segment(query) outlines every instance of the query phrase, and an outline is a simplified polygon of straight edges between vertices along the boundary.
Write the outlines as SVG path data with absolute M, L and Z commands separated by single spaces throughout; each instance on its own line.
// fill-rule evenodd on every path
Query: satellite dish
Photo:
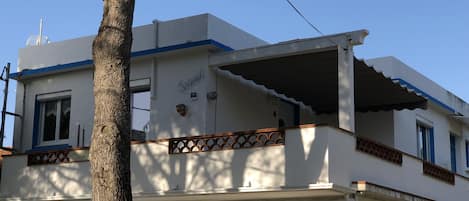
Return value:
M 41 17 L 39 27 L 39 35 L 33 35 L 29 37 L 28 38 L 26 42 L 26 46 L 38 46 L 51 43 L 48 37 L 48 36 L 43 35 L 43 20 Z
M 26 42 L 26 46 L 38 46 L 51 43 L 48 37 L 49 36 L 30 35 L 32 36 L 29 36 Z

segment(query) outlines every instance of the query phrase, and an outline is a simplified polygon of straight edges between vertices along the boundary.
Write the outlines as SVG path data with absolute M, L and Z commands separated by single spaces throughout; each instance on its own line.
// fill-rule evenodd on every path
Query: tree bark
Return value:
M 103 17 L 100 25 L 98 34 L 93 42 L 93 47 L 92 51 L 95 69 L 94 74 L 94 102 L 95 106 L 94 115 L 94 123 L 90 153 L 90 158 L 92 181 L 92 201 L 132 201 L 130 166 L 130 99 L 129 80 L 131 45 L 132 43 L 132 26 L 134 7 L 134 0 L 104 0 Z

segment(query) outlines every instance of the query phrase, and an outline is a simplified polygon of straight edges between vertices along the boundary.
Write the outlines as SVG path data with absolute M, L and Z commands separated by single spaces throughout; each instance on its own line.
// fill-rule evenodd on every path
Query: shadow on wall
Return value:
M 167 142 L 136 144 L 131 146 L 133 150 L 131 155 L 133 192 L 138 193 L 151 193 L 169 191 L 192 191 L 197 190 L 214 191 L 218 189 L 231 189 L 235 190 L 240 187 L 278 187 L 282 186 L 295 187 L 324 182 L 328 182 L 328 150 L 327 143 L 328 137 L 327 132 L 321 133 L 321 127 L 313 128 L 291 129 L 286 130 L 285 146 L 274 146 L 259 148 L 255 148 L 169 155 Z M 89 172 L 89 163 L 85 162 L 39 165 L 15 169 L 10 174 L 18 175 L 15 187 L 9 187 L 12 192 L 18 192 L 21 197 L 39 197 L 60 195 L 71 196 L 89 195 L 91 191 L 91 178 Z M 193 133 L 195 128 L 177 129 L 178 134 Z
M 222 189 L 229 189 L 234 191 L 241 187 L 253 187 L 253 188 L 286 186 L 291 187 L 305 186 L 316 183 L 328 182 L 327 132 L 316 135 L 316 128 L 296 129 L 288 130 L 286 134 L 286 145 L 268 147 L 218 151 L 196 153 L 176 154 L 168 155 L 168 144 L 162 143 L 153 143 L 133 145 L 132 166 L 133 193 L 149 193 L 169 191 L 214 191 Z
M 85 162 L 78 162 L 76 163 L 65 163 L 61 164 L 32 166 L 24 168 L 19 168 L 14 171 L 19 171 L 17 181 L 19 194 L 26 197 L 42 197 L 46 196 L 50 197 L 62 195 L 80 195 L 89 194 L 91 191 L 90 186 L 91 182 L 89 174 L 89 163 Z M 10 186 L 6 188 L 12 188 Z
M 273 146 L 267 147 L 183 154 L 168 154 L 168 146 L 167 142 L 138 144 L 132 145 L 133 150 L 131 155 L 133 192 L 138 193 L 150 193 L 170 191 L 192 191 L 197 190 L 214 191 L 218 189 L 231 189 L 235 191 L 240 187 L 254 187 L 252 188 L 285 186 L 292 187 L 305 186 L 316 183 L 328 182 L 328 160 L 327 133 L 317 133 L 319 128 L 304 128 L 286 130 L 286 146 Z M 16 186 L 20 189 L 11 189 L 23 197 L 66 196 L 75 196 L 88 195 L 91 191 L 91 180 L 89 172 L 89 163 L 85 162 L 45 165 L 37 165 L 13 170 L 12 174 L 19 175 L 16 180 Z M 193 127 L 186 130 L 177 130 L 181 133 L 193 131 Z
M 291 130 L 291 132 L 287 132 L 285 151 L 285 186 L 306 186 L 311 184 L 328 182 L 328 156 L 327 133 L 322 133 L 318 134 L 316 129 L 312 128 L 308 128 L 304 129 L 299 129 Z

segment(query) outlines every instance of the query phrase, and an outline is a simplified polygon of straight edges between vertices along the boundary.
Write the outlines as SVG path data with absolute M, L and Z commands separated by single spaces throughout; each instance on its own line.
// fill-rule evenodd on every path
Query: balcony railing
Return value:
M 357 150 L 374 156 L 395 164 L 402 165 L 403 153 L 393 148 L 381 144 L 365 138 L 357 137 L 356 140 L 356 148 Z M 428 162 L 418 159 L 422 161 L 422 165 L 423 173 L 426 175 L 450 184 L 454 185 L 455 179 L 455 174 L 448 170 L 444 168 Z
M 88 152 L 89 152 L 87 148 L 82 148 L 84 149 L 72 149 L 54 150 L 28 153 L 27 161 L 27 165 L 29 166 L 36 165 L 57 164 L 62 163 L 77 162 L 88 161 L 89 159 Z
M 401 152 L 397 150 L 367 139 L 359 137 L 357 137 L 356 140 L 356 149 L 362 152 L 364 152 L 395 164 L 402 165 L 402 154 Z
M 448 183 L 454 185 L 455 183 L 455 174 L 450 171 L 446 169 L 433 164 L 428 162 L 423 161 L 423 172 L 424 174 L 440 180 Z
M 420 185 L 442 189 L 442 192 L 452 192 L 457 199 L 466 196 L 469 178 L 449 172 L 447 169 L 427 163 L 412 155 L 335 128 L 327 126 L 310 125 L 284 129 L 272 128 L 239 132 L 231 132 L 208 135 L 141 141 L 132 143 L 131 168 L 133 172 L 135 192 L 154 193 L 153 189 L 173 193 L 175 189 L 187 192 L 205 190 L 211 192 L 220 189 L 231 189 L 235 186 L 250 189 L 261 189 L 265 187 L 287 187 L 302 186 L 320 182 L 324 179 L 339 186 L 350 186 L 351 178 L 368 181 L 394 189 L 384 192 L 382 188 L 378 190 L 382 193 L 400 191 L 407 192 L 437 200 L 462 200 L 454 199 L 443 199 L 444 195 L 434 191 L 426 191 Z M 88 157 L 90 151 L 86 148 L 74 148 L 61 150 L 42 152 L 19 153 L 5 157 L 2 182 L 1 186 L 5 196 L 14 197 L 36 197 L 41 198 L 51 196 L 50 189 L 57 189 L 56 184 L 67 184 L 58 195 L 69 196 L 78 195 L 82 192 L 91 192 Z M 34 188 L 35 191 L 24 191 L 22 187 L 36 184 L 38 180 L 46 180 L 51 182 L 41 183 L 41 188 Z M 402 185 L 402 177 L 405 177 L 406 185 Z M 200 181 L 195 183 L 185 177 Z M 366 193 L 372 191 L 368 188 Z
M 173 138 L 169 140 L 169 154 L 191 153 L 202 152 L 225 150 L 271 146 L 280 145 L 285 145 L 285 131 L 282 129 L 273 129 L 263 129 L 230 133 L 226 133 L 214 135 L 200 136 Z

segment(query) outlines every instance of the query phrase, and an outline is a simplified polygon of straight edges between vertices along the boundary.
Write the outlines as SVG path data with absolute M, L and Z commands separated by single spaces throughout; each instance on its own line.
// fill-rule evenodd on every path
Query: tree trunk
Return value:
M 132 201 L 130 170 L 130 99 L 129 80 L 131 45 L 132 43 L 132 26 L 134 7 L 134 0 L 104 0 L 103 16 L 98 34 L 93 42 L 93 57 L 95 69 L 94 74 L 94 102 L 95 106 L 94 117 L 94 123 L 90 153 L 90 158 L 92 181 L 92 201 Z

